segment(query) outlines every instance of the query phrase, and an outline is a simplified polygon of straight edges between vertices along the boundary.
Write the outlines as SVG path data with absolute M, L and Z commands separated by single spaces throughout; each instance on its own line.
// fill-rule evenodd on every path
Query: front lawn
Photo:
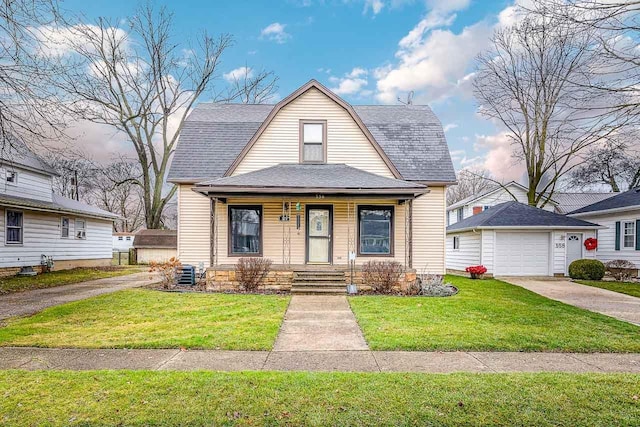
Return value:
M 348 299 L 369 345 L 373 350 L 424 350 L 533 351 L 592 352 L 640 352 L 640 327 L 616 320 L 612 318 L 554 301 L 519 287 L 497 280 L 473 280 L 457 276 L 447 276 L 447 280 L 459 288 L 460 292 L 456 296 L 443 298 L 413 297 L 359 296 Z
M 149 290 L 131 289 L 49 308 L 31 317 L 11 319 L 6 327 L 0 329 L 0 346 L 71 347 L 90 348 L 172 348 L 246 350 L 269 350 L 274 343 L 288 303 L 289 297 L 269 295 L 249 295 L 170 293 Z
M 0 377 L 0 424 L 15 426 L 48 425 L 161 425 L 165 426 L 258 425 L 307 425 L 311 426 L 340 425 L 525 425 L 548 426 L 636 425 L 640 417 L 640 376 L 627 374 L 457 374 L 444 375 L 410 374 L 304 373 L 247 372 L 238 373 L 208 372 L 91 371 L 86 372 L 42 371 L 4 371 Z
M 20 277 L 16 276 L 0 278 L 0 294 L 28 290 L 46 288 L 77 283 L 92 280 L 126 275 L 143 271 L 137 268 L 115 267 L 109 267 L 105 268 L 97 267 L 95 268 L 79 268 L 55 271 L 34 276 Z
M 640 298 L 640 283 L 622 282 L 600 281 L 587 281 L 579 280 L 578 283 L 586 285 L 600 288 L 605 289 L 612 291 L 621 293 Z

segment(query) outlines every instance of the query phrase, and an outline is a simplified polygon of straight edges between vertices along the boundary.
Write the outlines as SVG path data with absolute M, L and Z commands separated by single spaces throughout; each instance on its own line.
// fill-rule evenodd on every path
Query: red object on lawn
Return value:
M 476 279 L 480 277 L 487 272 L 487 268 L 482 265 L 477 265 L 479 266 L 470 266 L 465 269 L 466 272 L 470 273 L 472 279 Z

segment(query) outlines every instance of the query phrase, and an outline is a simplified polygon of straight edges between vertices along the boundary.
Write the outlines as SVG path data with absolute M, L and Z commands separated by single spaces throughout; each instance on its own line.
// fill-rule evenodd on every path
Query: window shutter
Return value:
M 621 225 L 620 221 L 616 221 L 615 226 L 615 250 L 618 251 L 620 250 L 621 232 Z
M 635 225 L 635 250 L 640 251 L 640 220 L 636 220 Z

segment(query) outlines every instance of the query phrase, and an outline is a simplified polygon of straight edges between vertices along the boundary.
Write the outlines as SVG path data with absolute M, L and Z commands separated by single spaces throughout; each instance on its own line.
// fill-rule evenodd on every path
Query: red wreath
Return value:
M 597 249 L 598 243 L 597 239 L 593 238 L 589 238 L 585 240 L 584 244 L 585 248 L 589 251 Z

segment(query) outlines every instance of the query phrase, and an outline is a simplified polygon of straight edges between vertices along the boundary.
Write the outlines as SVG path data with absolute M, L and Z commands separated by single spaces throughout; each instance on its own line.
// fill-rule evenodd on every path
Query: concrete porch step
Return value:
M 315 281 L 320 282 L 337 282 L 344 283 L 345 279 L 344 275 L 338 276 L 334 276 L 318 275 L 316 276 L 304 276 L 294 277 L 294 282 L 311 282 Z
M 342 295 L 346 294 L 346 287 L 331 287 L 327 286 L 313 287 L 297 287 L 294 285 L 291 289 L 291 294 L 296 295 Z
M 333 281 L 335 282 L 313 282 L 293 283 L 292 287 L 304 288 L 324 287 L 322 288 L 330 287 L 336 287 L 345 288 L 346 284 L 342 281 L 337 281 L 339 282 Z

